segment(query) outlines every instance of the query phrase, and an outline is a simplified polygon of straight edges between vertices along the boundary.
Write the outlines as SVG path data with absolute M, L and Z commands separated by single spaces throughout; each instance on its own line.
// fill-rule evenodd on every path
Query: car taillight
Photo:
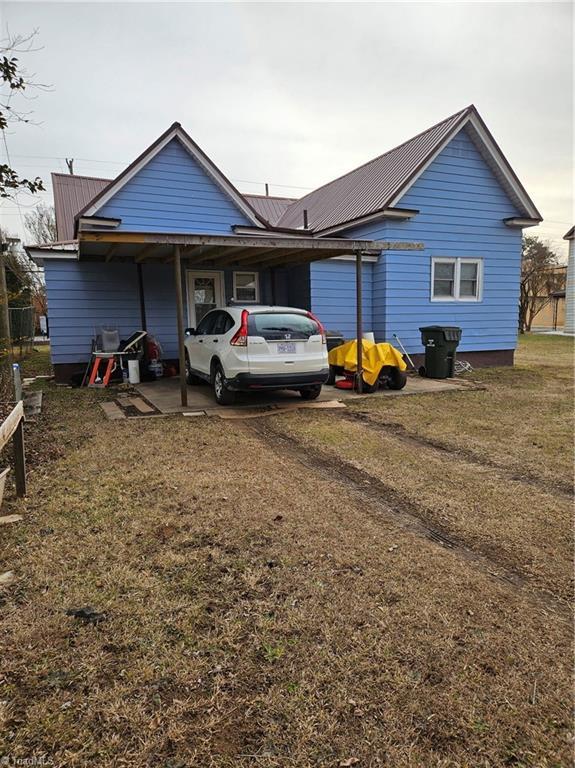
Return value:
M 307 316 L 316 323 L 318 327 L 318 331 L 321 335 L 322 339 L 322 344 L 327 344 L 326 335 L 325 330 L 321 322 L 314 316 L 312 312 L 308 311 Z
M 230 341 L 230 345 L 235 346 L 247 346 L 248 328 L 248 310 L 242 310 L 240 327 L 234 335 Z

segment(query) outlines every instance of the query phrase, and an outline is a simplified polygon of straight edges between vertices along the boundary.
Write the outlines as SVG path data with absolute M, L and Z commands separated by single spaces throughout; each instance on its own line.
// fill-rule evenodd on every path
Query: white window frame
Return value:
M 483 259 L 470 257 L 432 257 L 431 264 L 431 276 L 430 299 L 433 302 L 466 302 L 477 303 L 482 301 L 483 295 Z M 435 270 L 435 264 L 447 263 L 455 265 L 454 274 L 454 296 L 434 296 Z M 464 296 L 460 296 L 460 286 L 461 264 L 473 263 L 477 265 L 477 295 L 472 297 Z
M 260 293 L 259 288 L 259 272 L 253 270 L 251 271 L 246 270 L 244 271 L 233 271 L 233 297 L 235 301 L 240 301 L 237 297 L 237 275 L 255 275 L 255 299 L 247 303 L 253 303 L 257 304 L 259 301 L 259 297 Z

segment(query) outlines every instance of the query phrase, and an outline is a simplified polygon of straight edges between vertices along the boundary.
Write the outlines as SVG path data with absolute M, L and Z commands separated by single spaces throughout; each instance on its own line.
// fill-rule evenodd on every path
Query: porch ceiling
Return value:
M 136 263 L 170 261 L 174 258 L 174 246 L 180 246 L 180 255 L 192 264 L 210 263 L 215 266 L 269 267 L 300 264 L 346 254 L 377 254 L 384 250 L 397 249 L 420 249 L 424 245 L 419 243 L 393 243 L 385 241 L 357 240 L 338 238 L 316 238 L 309 236 L 280 237 L 276 236 L 223 236 L 112 232 L 80 232 L 78 238 L 79 260 L 127 261 Z

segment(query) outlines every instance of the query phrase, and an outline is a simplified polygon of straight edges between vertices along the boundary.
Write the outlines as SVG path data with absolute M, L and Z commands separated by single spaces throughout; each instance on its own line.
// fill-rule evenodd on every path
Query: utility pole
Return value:
M 71 159 L 66 158 L 66 163 L 70 174 L 73 175 L 74 171 L 73 170 L 74 159 L 73 158 Z

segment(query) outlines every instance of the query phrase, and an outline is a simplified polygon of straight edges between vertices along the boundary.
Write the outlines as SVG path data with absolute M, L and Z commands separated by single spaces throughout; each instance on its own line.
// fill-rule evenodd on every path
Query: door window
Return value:
M 193 277 L 193 300 L 195 308 L 196 323 L 199 323 L 206 313 L 213 309 L 217 306 L 216 285 L 216 277 Z

